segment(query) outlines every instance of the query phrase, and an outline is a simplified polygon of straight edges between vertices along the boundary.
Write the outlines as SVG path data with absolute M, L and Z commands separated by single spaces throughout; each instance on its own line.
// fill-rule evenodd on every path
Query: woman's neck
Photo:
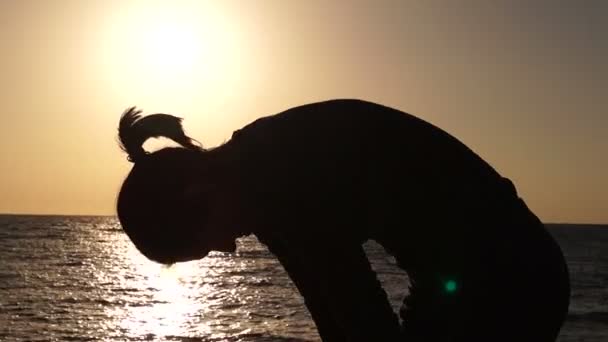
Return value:
M 251 228 L 250 227 L 252 222 L 248 222 L 249 215 L 247 215 L 244 192 L 246 188 L 242 183 L 243 179 L 240 175 L 239 162 L 239 156 L 233 148 L 227 143 L 211 150 L 205 151 L 201 160 L 199 176 L 200 184 L 205 184 L 201 187 L 206 188 L 209 210 L 209 219 L 213 221 L 212 224 L 223 231 L 231 232 L 236 237 L 251 234 Z

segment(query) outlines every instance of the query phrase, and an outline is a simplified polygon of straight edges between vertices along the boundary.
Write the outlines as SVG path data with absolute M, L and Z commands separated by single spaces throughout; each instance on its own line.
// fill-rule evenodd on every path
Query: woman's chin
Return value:
M 202 259 L 208 255 L 209 254 L 209 250 L 201 250 L 193 253 L 184 254 L 177 258 L 174 262 L 188 262 Z

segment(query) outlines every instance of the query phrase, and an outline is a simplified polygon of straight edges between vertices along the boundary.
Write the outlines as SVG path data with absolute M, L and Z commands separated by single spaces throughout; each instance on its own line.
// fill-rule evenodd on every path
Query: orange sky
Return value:
M 123 109 L 134 104 L 149 112 L 169 112 L 185 117 L 186 130 L 209 147 L 223 142 L 236 129 L 258 117 L 272 114 L 293 106 L 325 99 L 351 97 L 379 102 L 415 114 L 449 131 L 476 151 L 504 175 L 512 179 L 531 208 L 546 222 L 585 222 L 608 223 L 608 65 L 608 20 L 608 1 L 341 1 L 47 1 L 0 1 L 0 99 L 3 106 L 0 133 L 0 212 L 54 214 L 113 214 L 117 190 L 130 167 L 115 140 L 117 122 Z

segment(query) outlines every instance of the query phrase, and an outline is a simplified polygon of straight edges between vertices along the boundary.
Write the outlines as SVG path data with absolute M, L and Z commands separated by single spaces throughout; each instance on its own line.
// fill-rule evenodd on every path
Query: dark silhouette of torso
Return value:
M 357 100 L 334 100 L 294 108 L 273 116 L 260 119 L 234 133 L 230 145 L 239 157 L 240 180 L 248 205 L 242 214 L 250 229 L 280 260 L 302 294 L 324 340 L 382 341 L 421 336 L 433 341 L 484 340 L 484 331 L 494 331 L 496 320 L 508 318 L 528 323 L 515 323 L 514 330 L 553 324 L 554 318 L 532 322 L 518 311 L 518 305 L 531 305 L 526 315 L 543 314 L 546 308 L 562 318 L 568 305 L 568 280 L 562 253 L 538 219 L 518 196 L 512 183 L 451 135 L 416 117 L 384 106 Z M 379 242 L 409 274 L 411 289 L 400 316 L 405 319 L 405 331 L 401 331 L 398 318 L 392 311 L 360 244 L 370 239 Z M 474 326 L 479 326 L 479 335 L 464 334 Z

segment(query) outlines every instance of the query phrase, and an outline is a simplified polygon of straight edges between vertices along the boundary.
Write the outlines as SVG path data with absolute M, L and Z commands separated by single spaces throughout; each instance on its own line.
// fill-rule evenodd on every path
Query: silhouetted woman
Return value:
M 323 341 L 555 341 L 569 306 L 569 282 L 567 268 L 560 248 L 517 194 L 514 185 L 459 141 L 438 128 L 411 115 L 373 103 L 356 100 L 335 100 L 301 106 L 258 120 L 235 132 L 229 142 L 205 151 L 184 134 L 179 119 L 162 113 L 143 117 L 133 108 L 124 113 L 119 128 L 120 140 L 134 166 L 123 185 L 118 198 L 118 216 L 126 233 L 145 257 L 166 264 L 203 258 L 210 250 L 234 251 L 236 237 L 254 233 L 278 258 L 303 296 Z M 369 238 L 381 244 L 410 276 L 410 292 L 399 315 L 405 320 L 401 327 L 361 247 Z M 146 153 L 141 146 L 149 137 L 166 136 L 184 146 Z

